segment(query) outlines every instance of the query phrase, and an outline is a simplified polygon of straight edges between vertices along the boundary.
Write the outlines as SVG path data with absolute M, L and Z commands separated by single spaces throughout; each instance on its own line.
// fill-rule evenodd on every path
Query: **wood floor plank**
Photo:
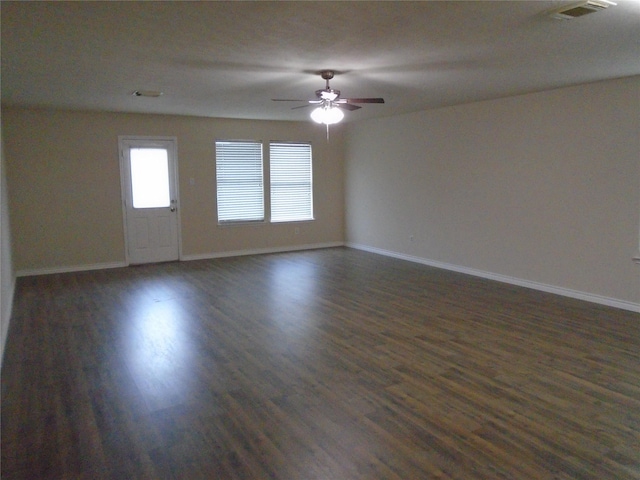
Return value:
M 538 479 L 639 480 L 640 474 L 640 314 L 629 312 L 345 248 L 229 258 L 21 278 L 17 282 L 13 315 L 2 368 L 1 473 L 3 479 L 274 479 L 291 480 L 360 479 L 525 480 Z

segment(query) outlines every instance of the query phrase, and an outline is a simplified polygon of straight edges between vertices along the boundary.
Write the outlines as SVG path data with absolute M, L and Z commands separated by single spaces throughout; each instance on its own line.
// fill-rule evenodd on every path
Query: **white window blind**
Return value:
M 258 142 L 216 141 L 217 206 L 218 207 L 218 223 L 250 221 L 264 221 L 264 197 L 262 151 L 262 144 Z
M 270 181 L 271 203 L 271 222 L 277 222 L 309 220 L 313 219 L 312 165 L 312 150 L 310 144 L 288 143 L 270 143 Z

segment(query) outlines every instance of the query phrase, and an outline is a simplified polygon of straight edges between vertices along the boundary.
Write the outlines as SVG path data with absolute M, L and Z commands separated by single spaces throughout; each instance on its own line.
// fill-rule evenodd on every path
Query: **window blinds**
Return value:
M 262 144 L 258 142 L 220 141 L 216 143 L 217 206 L 218 210 L 218 222 L 264 221 L 264 198 L 262 152 Z
M 270 143 L 270 165 L 271 221 L 275 222 L 313 220 L 312 169 L 312 153 L 310 144 L 286 143 Z

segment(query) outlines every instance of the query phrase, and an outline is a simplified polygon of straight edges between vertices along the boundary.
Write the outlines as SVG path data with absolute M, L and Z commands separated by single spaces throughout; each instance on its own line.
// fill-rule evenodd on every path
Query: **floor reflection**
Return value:
M 313 263 L 285 261 L 275 262 L 271 267 L 268 285 L 269 291 L 269 305 L 271 313 L 270 318 L 277 323 L 280 328 L 286 331 L 286 333 L 298 336 L 303 335 L 316 321 L 310 309 L 319 299 L 318 284 L 318 266 Z
M 189 335 L 188 318 L 179 299 L 154 300 L 146 293 L 142 291 L 134 296 L 126 330 L 127 360 L 133 378 L 150 409 L 154 410 L 179 403 L 189 394 L 190 373 L 192 369 L 193 355 L 192 343 Z

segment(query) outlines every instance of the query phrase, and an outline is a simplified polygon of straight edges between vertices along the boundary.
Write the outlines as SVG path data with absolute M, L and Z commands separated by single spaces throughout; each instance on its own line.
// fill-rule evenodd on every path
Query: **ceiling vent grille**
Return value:
M 600 11 L 605 9 L 612 5 L 616 5 L 615 3 L 605 0 L 589 0 L 557 9 L 550 13 L 551 18 L 562 19 L 564 20 L 577 18 L 582 16 Z

